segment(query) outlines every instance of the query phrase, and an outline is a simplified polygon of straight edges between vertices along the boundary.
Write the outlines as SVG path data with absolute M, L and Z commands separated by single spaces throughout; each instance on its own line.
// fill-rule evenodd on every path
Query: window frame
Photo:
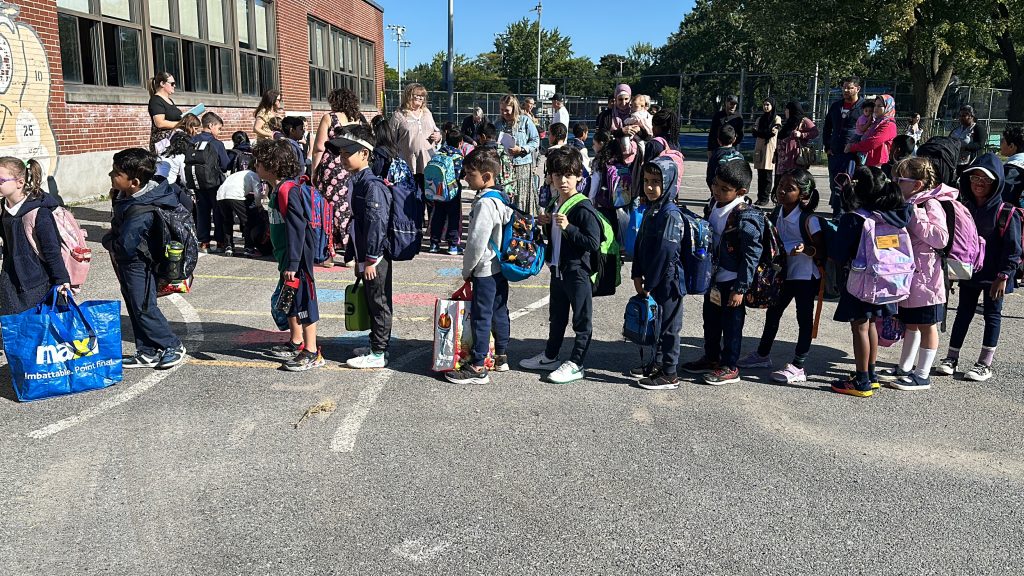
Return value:
M 309 64 L 310 98 L 311 104 L 326 103 L 329 92 L 338 88 L 348 88 L 357 94 L 362 106 L 377 106 L 376 83 L 376 43 L 356 35 L 308 14 L 307 21 Z M 321 56 L 326 56 L 326 63 L 313 62 L 316 39 L 315 33 L 319 29 L 325 30 L 326 47 L 321 51 Z M 321 82 L 326 83 L 326 90 L 322 89 Z
M 81 80 L 65 80 L 66 84 L 93 86 L 123 90 L 145 89 L 147 75 L 145 68 L 148 54 L 145 49 L 145 24 L 141 21 L 146 20 L 142 5 L 147 0 L 128 0 L 130 19 L 126 20 L 101 14 L 100 0 L 88 0 L 89 12 L 83 12 L 69 8 L 57 6 L 57 29 L 58 43 L 62 58 L 62 71 L 64 64 L 64 44 L 60 42 L 60 27 L 61 15 L 75 19 L 77 44 L 73 47 L 77 54 L 77 75 Z M 140 81 L 138 85 L 109 84 L 107 54 L 104 37 L 105 33 L 104 27 L 108 25 L 136 30 L 138 36 L 136 60 L 138 64 L 137 70 Z M 85 84 L 87 62 L 82 52 L 82 20 L 90 23 L 90 36 L 87 40 L 91 53 L 91 76 L 98 81 L 91 84 Z M 123 78 L 123 60 L 119 59 L 115 64 L 119 69 L 119 77 Z

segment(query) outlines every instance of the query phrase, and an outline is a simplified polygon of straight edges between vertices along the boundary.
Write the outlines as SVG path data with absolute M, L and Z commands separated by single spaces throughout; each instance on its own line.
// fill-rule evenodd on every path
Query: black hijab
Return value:
M 781 139 L 790 137 L 795 130 L 799 127 L 806 114 L 799 103 L 795 101 L 788 101 L 785 108 L 789 111 L 789 116 L 783 124 L 779 137 Z
M 777 107 L 774 99 L 769 97 L 762 100 L 762 102 L 768 102 L 771 106 L 771 111 L 762 113 L 758 120 L 757 125 L 758 132 L 765 136 L 762 138 L 769 139 L 770 137 L 770 132 L 777 114 Z

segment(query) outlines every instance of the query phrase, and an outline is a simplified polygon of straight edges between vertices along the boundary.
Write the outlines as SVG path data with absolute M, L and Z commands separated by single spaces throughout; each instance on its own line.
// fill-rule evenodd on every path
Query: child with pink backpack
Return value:
M 993 377 L 992 365 L 1000 333 L 1003 296 L 1014 291 L 1013 278 L 1021 262 L 1022 250 L 1022 219 L 1020 210 L 1003 201 L 1004 171 L 1001 161 L 995 154 L 987 153 L 977 159 L 961 176 L 960 187 L 962 201 L 973 217 L 979 236 L 985 240 L 983 267 L 975 271 L 970 279 L 959 282 L 959 302 L 951 334 L 947 355 L 934 370 L 936 374 L 953 375 L 958 366 L 960 351 L 975 313 L 979 298 L 983 300 L 984 329 L 979 359 L 964 375 L 964 379 L 981 382 Z
M 914 269 L 914 260 L 906 227 L 910 219 L 910 208 L 899 189 L 889 181 L 878 167 L 859 167 L 842 187 L 844 211 L 828 252 L 845 277 L 840 279 L 840 298 L 833 320 L 850 323 L 853 335 L 853 352 L 856 368 L 852 375 L 830 385 L 833 392 L 860 397 L 870 397 L 880 386 L 875 367 L 878 348 L 878 336 L 875 319 L 894 316 L 897 312 L 897 303 L 908 298 Z
M 958 227 L 961 231 L 975 226 L 969 214 L 953 212 L 954 229 L 950 229 L 944 204 L 956 202 L 958 190 L 938 183 L 935 168 L 928 158 L 912 158 L 899 163 L 894 171 L 898 188 L 911 206 L 911 217 L 907 227 L 913 248 L 915 267 L 910 296 L 899 304 L 898 318 L 905 326 L 902 351 L 898 365 L 894 368 L 882 372 L 879 376 L 889 387 L 900 390 L 926 390 L 930 388 L 930 372 L 937 353 L 939 341 L 938 324 L 944 319 L 947 296 L 943 251 Z M 968 265 L 972 265 L 982 256 L 976 241 Z

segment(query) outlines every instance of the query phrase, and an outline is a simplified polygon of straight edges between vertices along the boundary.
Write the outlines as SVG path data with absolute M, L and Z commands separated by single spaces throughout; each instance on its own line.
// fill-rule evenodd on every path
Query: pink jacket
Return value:
M 956 201 L 958 190 L 943 184 L 931 190 L 921 191 L 907 201 L 913 205 L 912 216 L 906 228 L 910 236 L 915 259 L 915 270 L 911 285 L 910 297 L 898 304 L 904 308 L 915 308 L 946 303 L 946 298 L 941 258 L 937 250 L 944 248 L 950 237 L 946 222 L 946 214 L 939 201 Z
M 849 148 L 851 152 L 867 153 L 865 165 L 869 167 L 884 166 L 889 160 L 889 152 L 893 141 L 897 134 L 897 127 L 895 122 L 884 118 L 879 124 L 868 130 L 867 134 L 858 142 L 850 144 Z

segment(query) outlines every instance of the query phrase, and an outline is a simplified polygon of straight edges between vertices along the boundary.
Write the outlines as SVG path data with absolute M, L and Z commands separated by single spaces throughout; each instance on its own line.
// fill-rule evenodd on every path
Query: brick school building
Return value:
M 107 193 L 112 152 L 130 146 L 148 146 L 151 121 L 147 111 L 149 79 L 157 72 L 170 72 L 176 79 L 175 103 L 184 111 L 200 102 L 226 120 L 221 138 L 228 139 L 233 131 L 246 130 L 252 139 L 253 113 L 264 90 L 275 89 L 282 91 L 282 105 L 289 115 L 312 116 L 314 130 L 322 113 L 328 110 L 327 95 L 335 87 L 348 87 L 358 94 L 366 117 L 377 115 L 384 83 L 383 8 L 371 0 L 27 0 L 15 4 L 0 2 L 0 155 L 38 159 L 57 183 L 63 199 L 71 201 Z

